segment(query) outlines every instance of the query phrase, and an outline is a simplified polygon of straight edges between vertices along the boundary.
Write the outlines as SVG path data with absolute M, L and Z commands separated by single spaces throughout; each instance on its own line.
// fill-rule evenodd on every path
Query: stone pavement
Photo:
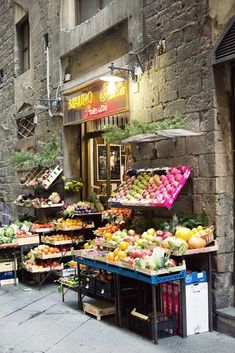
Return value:
M 70 291 L 66 296 L 66 302 L 62 303 L 61 296 L 57 291 L 57 286 L 53 285 L 45 285 L 39 292 L 36 288 L 28 291 L 28 287 L 21 285 L 16 286 L 7 286 L 0 288 L 0 353 L 116 353 L 124 352 L 129 353 L 189 353 L 193 352 L 202 353 L 235 353 L 235 339 L 216 332 L 196 335 L 183 339 L 177 336 L 169 338 L 160 339 L 157 346 L 145 339 L 127 330 L 119 328 L 113 325 L 109 324 L 107 320 L 99 321 L 84 314 L 76 310 L 76 293 Z

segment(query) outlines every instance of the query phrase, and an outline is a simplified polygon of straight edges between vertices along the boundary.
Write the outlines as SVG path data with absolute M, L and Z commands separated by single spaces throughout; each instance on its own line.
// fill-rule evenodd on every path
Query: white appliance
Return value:
M 208 282 L 201 282 L 203 283 L 198 283 L 186 285 L 186 311 L 187 331 L 187 335 L 193 335 L 193 334 L 205 332 L 209 330 L 208 309 Z

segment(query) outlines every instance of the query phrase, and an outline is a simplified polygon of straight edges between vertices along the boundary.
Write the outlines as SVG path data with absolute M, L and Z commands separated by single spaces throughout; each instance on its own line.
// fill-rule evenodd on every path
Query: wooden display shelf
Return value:
M 19 245 L 16 241 L 13 243 L 8 243 L 0 244 L 0 249 L 6 249 L 10 248 L 8 249 L 12 248 L 15 249 L 13 248 L 18 248 L 19 246 Z
M 49 205 L 50 204 L 38 206 L 34 205 L 21 204 L 16 202 L 14 202 L 16 206 L 29 208 L 38 209 L 56 208 L 60 208 L 60 207 L 64 206 L 64 203 L 53 204 Z
M 43 273 L 52 271 L 61 270 L 63 269 L 63 265 L 55 267 L 46 267 L 39 269 L 38 269 L 31 267 L 28 266 L 23 263 L 22 264 L 22 268 L 23 268 L 29 272 L 34 273 Z
M 197 254 L 201 254 L 206 253 L 213 252 L 218 250 L 218 244 L 216 240 L 215 240 L 213 245 L 207 246 L 203 248 L 197 249 L 191 249 L 187 250 L 184 254 L 179 254 L 173 253 L 174 256 L 185 256 Z
M 92 229 L 94 228 L 94 224 L 93 222 L 90 224 L 85 225 L 81 226 L 67 227 L 63 227 L 55 228 L 59 231 L 71 231 L 75 230 L 88 229 Z
M 37 233 L 49 233 L 56 230 L 55 229 L 54 227 L 52 228 L 40 228 L 36 229 L 38 228 L 32 230 L 32 232 Z
M 39 255 L 41 254 L 35 254 L 35 257 L 38 259 L 43 259 L 41 260 L 47 259 L 51 259 L 63 257 L 72 256 L 72 252 L 70 251 L 66 251 L 68 252 L 63 252 L 47 255 L 43 254 Z
M 19 238 L 17 238 L 17 243 L 19 246 L 28 245 L 35 244 L 39 244 L 39 236 L 37 235 L 35 236 L 31 236 Z
M 71 244 L 75 241 L 71 239 L 72 240 L 67 240 L 61 241 L 51 240 L 43 236 L 41 238 L 41 242 L 47 244 L 56 245 L 54 246 L 61 245 L 66 245 Z

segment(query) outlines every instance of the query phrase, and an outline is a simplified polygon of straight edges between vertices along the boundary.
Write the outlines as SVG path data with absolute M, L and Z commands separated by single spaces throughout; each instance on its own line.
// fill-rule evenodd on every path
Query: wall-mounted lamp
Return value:
M 124 72 L 128 73 L 129 77 L 135 82 L 138 82 L 140 79 L 143 73 L 143 71 L 142 67 L 138 64 L 133 65 L 131 69 L 119 67 L 117 67 L 113 64 L 115 63 L 110 63 L 112 64 L 108 67 L 111 71 L 111 75 L 101 76 L 100 79 L 104 81 L 115 82 L 124 81 L 124 79 L 123 77 L 118 75 L 118 72 L 115 76 L 114 71 L 118 71 L 121 75 L 122 72 Z

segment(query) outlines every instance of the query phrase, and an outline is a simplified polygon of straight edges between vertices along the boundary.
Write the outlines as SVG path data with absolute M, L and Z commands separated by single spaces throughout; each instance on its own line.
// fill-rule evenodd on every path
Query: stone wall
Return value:
M 14 197 L 12 187 L 14 180 L 12 173 L 12 170 L 9 166 L 9 157 L 14 144 L 15 134 L 14 97 L 15 99 L 14 90 L 14 79 L 13 75 L 14 71 L 14 9 L 10 1 L 1 1 L 0 6 L 0 19 L 1 23 L 0 30 L 0 67 L 3 71 L 3 81 L 0 85 L 0 187 L 0 196 L 4 201 L 11 202 Z
M 50 59 L 50 80 L 51 96 L 55 98 L 55 93 L 59 83 L 59 56 L 58 37 L 60 29 L 60 1 L 56 0 L 48 2 L 35 0 L 30 2 L 22 0 L 15 1 L 7 1 L 3 0 L 0 5 L 0 19 L 1 23 L 0 34 L 0 69 L 3 69 L 4 77 L 3 83 L 0 86 L 0 122 L 1 126 L 0 131 L 0 183 L 1 187 L 0 196 L 11 208 L 12 219 L 16 218 L 20 213 L 24 213 L 24 209 L 19 212 L 12 204 L 17 195 L 22 192 L 28 193 L 33 190 L 25 190 L 18 187 L 19 174 L 13 170 L 10 164 L 10 158 L 11 152 L 15 149 L 27 149 L 33 147 L 38 148 L 38 141 L 50 139 L 50 133 L 54 133 L 58 130 L 58 134 L 62 135 L 62 120 L 61 116 L 56 116 L 50 117 L 47 111 L 43 112 L 34 109 L 39 104 L 39 100 L 47 97 L 46 82 L 46 59 L 44 35 L 48 33 L 49 37 Z M 19 18 L 19 14 L 23 13 L 28 13 L 30 28 L 30 69 L 21 75 L 18 75 L 17 69 L 18 65 L 16 37 L 16 29 L 15 25 Z M 35 126 L 35 138 L 29 138 L 19 141 L 17 138 L 17 119 L 27 116 L 30 114 L 35 114 L 37 123 Z
M 161 211 L 155 213 L 161 216 L 171 215 L 175 212 L 179 213 L 199 215 L 204 211 L 209 215 L 210 221 L 216 225 L 216 233 L 219 249 L 217 256 L 214 256 L 213 295 L 215 307 L 222 308 L 234 304 L 234 287 L 233 282 L 234 260 L 233 186 L 233 175 L 230 112 L 229 96 L 230 92 L 230 83 L 227 69 L 222 67 L 216 69 L 214 74 L 211 62 L 211 51 L 222 27 L 220 22 L 220 31 L 215 36 L 214 23 L 208 15 L 212 10 L 207 0 L 195 1 L 157 1 L 145 0 L 144 7 L 145 46 L 149 46 L 149 53 L 142 52 L 142 59 L 149 68 L 139 83 L 139 92 L 131 95 L 131 118 L 137 120 L 154 121 L 179 114 L 187 118 L 186 127 L 202 132 L 202 136 L 190 138 L 181 138 L 176 141 L 164 141 L 136 146 L 133 151 L 136 158 L 136 167 L 154 167 L 181 164 L 186 164 L 193 168 L 193 199 L 183 194 L 170 213 Z M 160 39 L 165 39 L 166 47 L 166 52 L 159 56 L 156 50 L 156 45 Z

